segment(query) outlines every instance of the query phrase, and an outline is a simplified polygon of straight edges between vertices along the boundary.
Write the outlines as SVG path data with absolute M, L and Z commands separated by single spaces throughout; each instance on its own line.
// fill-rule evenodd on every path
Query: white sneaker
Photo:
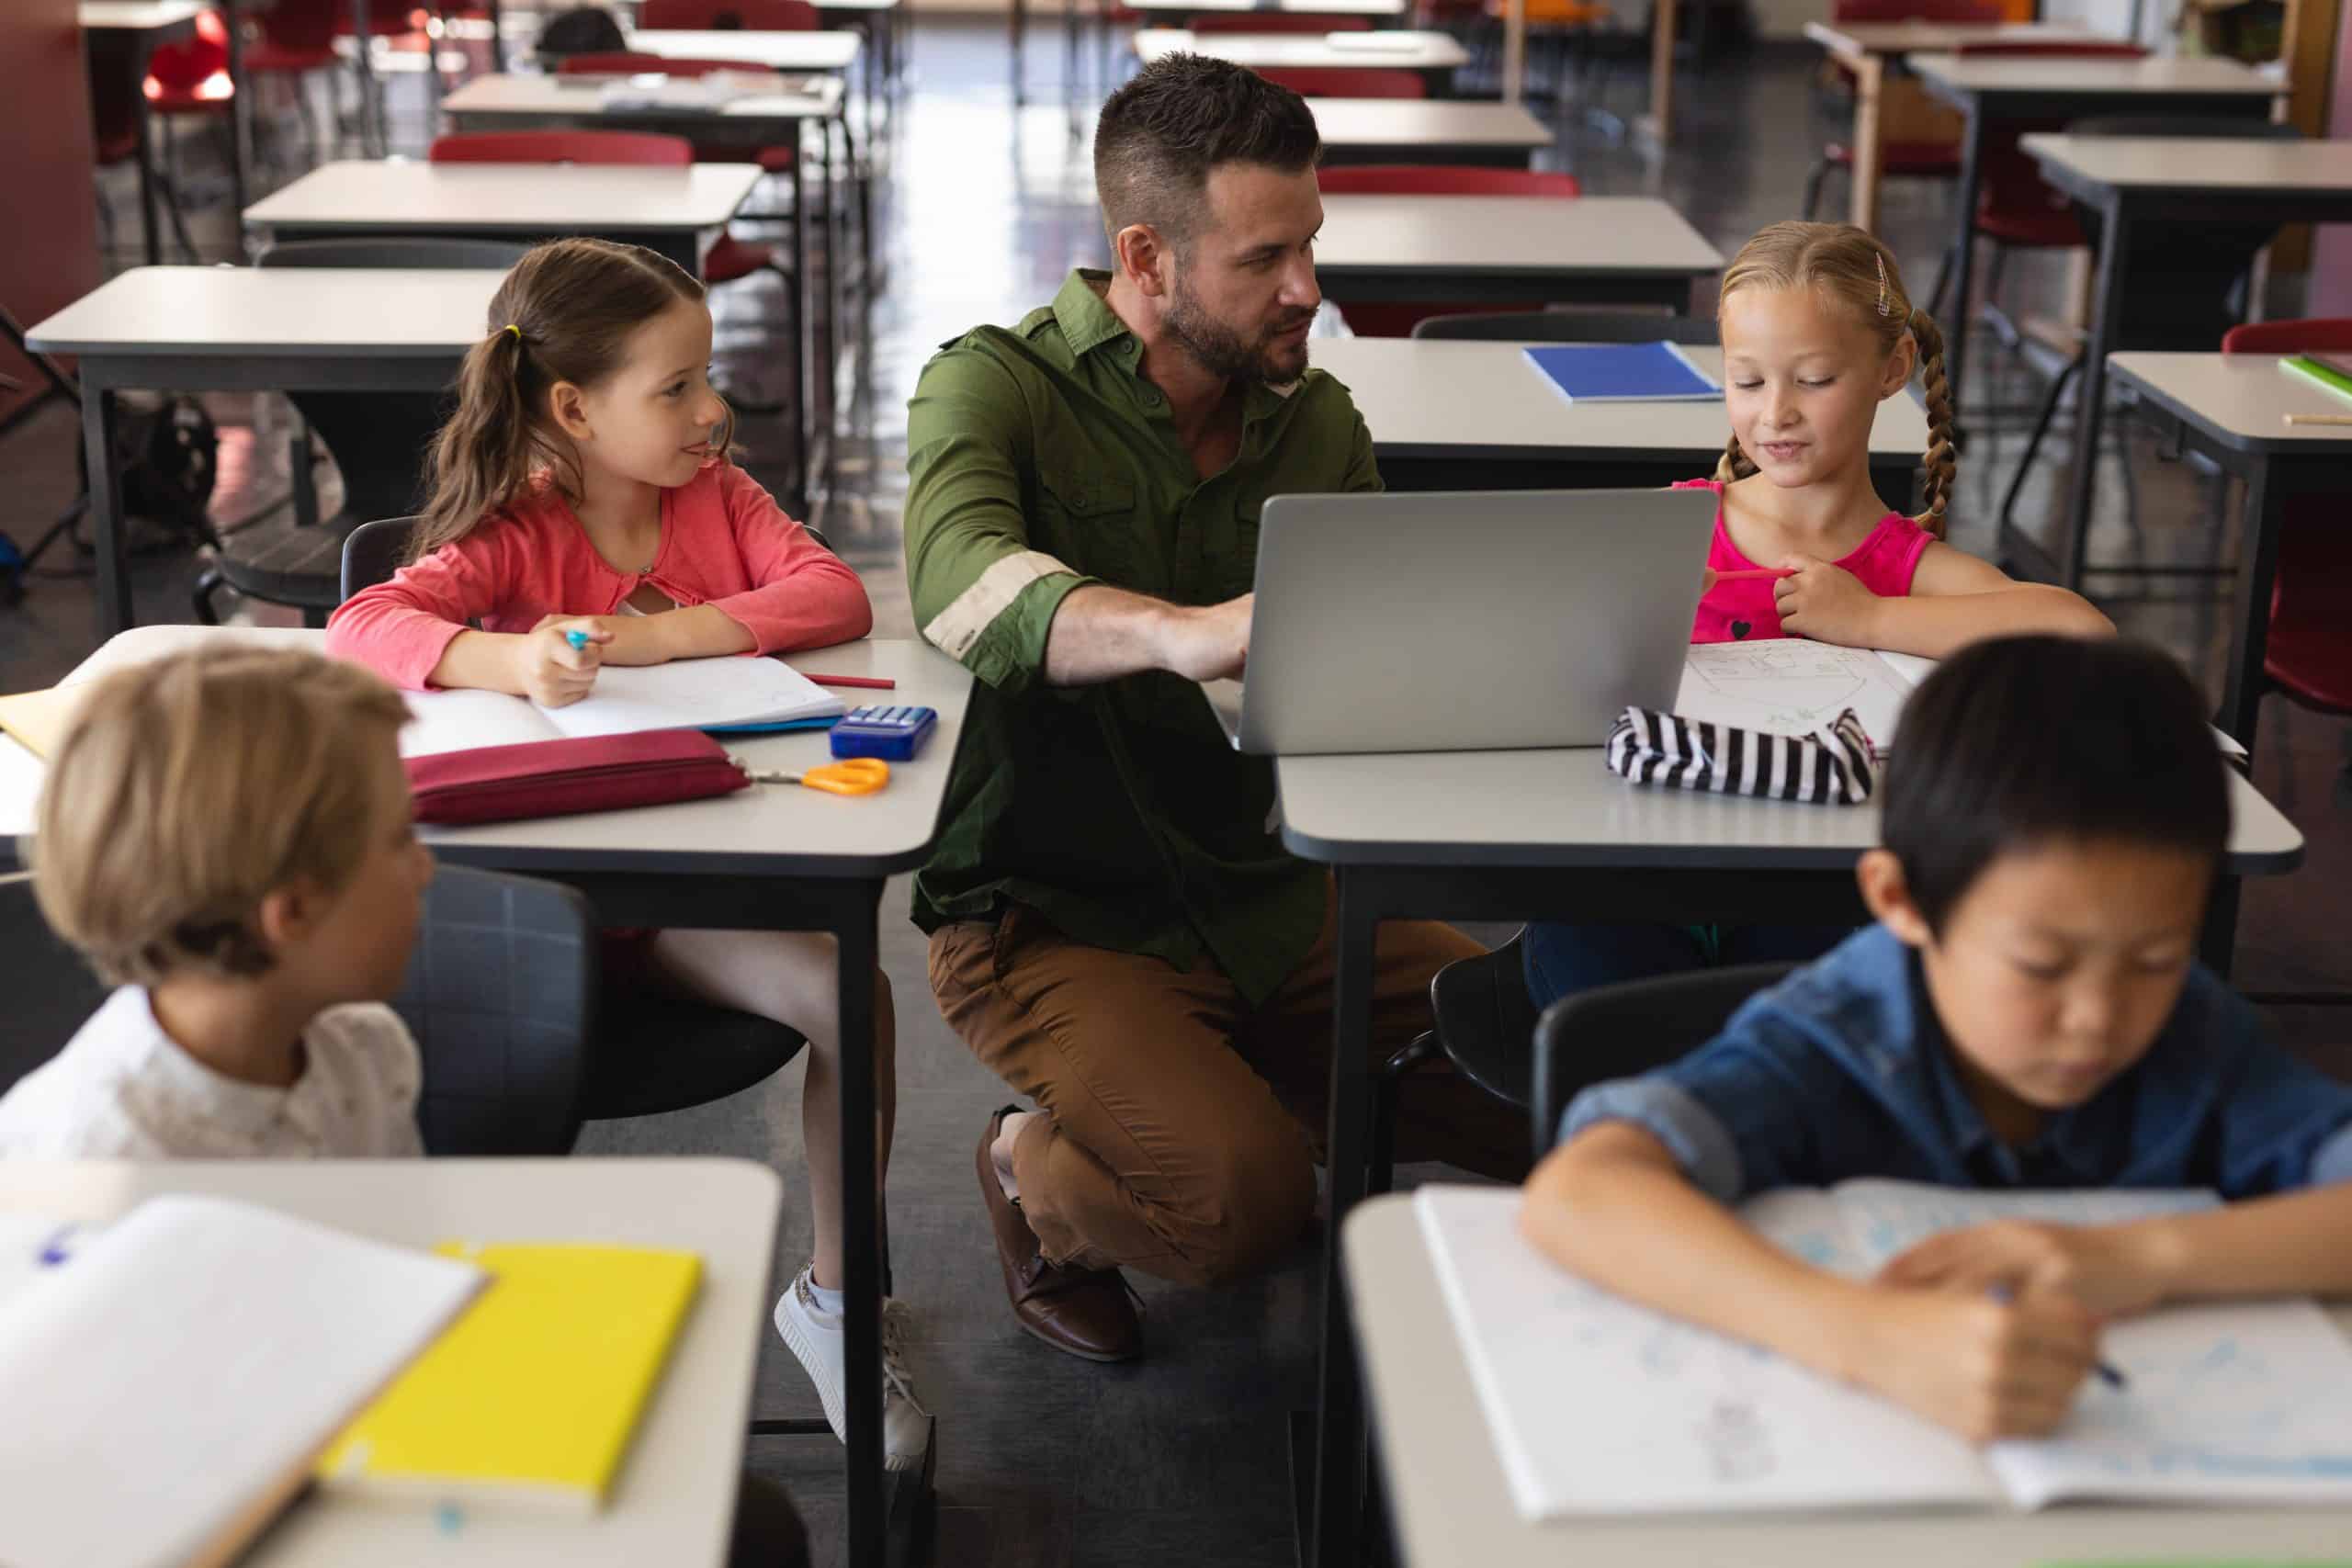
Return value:
M 819 1393 L 826 1417 L 837 1438 L 846 1442 L 844 1395 L 845 1327 L 840 1316 L 823 1312 L 812 1297 L 812 1266 L 804 1268 L 776 1304 L 773 1319 L 782 1337 L 799 1360 Z M 895 1471 L 919 1468 L 924 1459 L 931 1416 L 916 1399 L 902 1359 L 906 1314 L 899 1302 L 885 1298 L 881 1331 L 883 1371 L 883 1441 L 885 1468 Z

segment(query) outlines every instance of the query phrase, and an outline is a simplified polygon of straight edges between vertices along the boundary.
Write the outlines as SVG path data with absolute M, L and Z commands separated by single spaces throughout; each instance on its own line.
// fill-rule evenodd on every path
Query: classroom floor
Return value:
M 947 1032 L 927 997 L 924 940 L 907 921 L 903 878 L 885 903 L 881 950 L 900 1014 L 898 1152 L 888 1190 L 897 1287 L 914 1311 L 916 1383 L 939 1421 L 937 1562 L 960 1568 L 1192 1564 L 1264 1568 L 1292 1561 L 1285 1413 L 1310 1400 L 1318 1311 L 1316 1241 L 1262 1280 L 1212 1296 L 1136 1279 L 1148 1304 L 1147 1358 L 1130 1367 L 1097 1368 L 1054 1353 L 1014 1327 L 973 1182 L 973 1151 L 988 1112 L 1009 1098 Z M 906 396 L 934 346 L 977 321 L 1011 321 L 1050 297 L 1069 265 L 1101 256 L 1081 113 L 1074 126 L 1059 89 L 1059 39 L 1046 26 L 1032 33 L 1032 105 L 1012 107 L 1001 24 L 923 21 L 914 31 L 911 95 L 882 144 L 889 165 L 878 209 L 887 280 L 872 312 L 870 359 L 851 411 L 855 423 L 819 520 L 872 589 L 879 636 L 913 636 L 899 554 Z M 1760 224 L 1793 213 L 1807 161 L 1829 123 L 1815 118 L 1810 51 L 1767 51 L 1685 85 L 1679 150 L 1663 166 L 1583 129 L 1566 129 L 1544 165 L 1572 169 L 1593 193 L 1658 193 L 1728 254 Z M 2343 779 L 2345 725 L 2269 702 L 2255 778 L 2311 839 L 2303 869 L 2247 888 L 2237 974 L 2250 988 L 2309 990 L 2352 984 L 2352 804 Z M 791 1189 L 776 1268 L 779 1287 L 807 1257 L 796 1072 L 732 1100 L 665 1118 L 591 1126 L 582 1153 L 719 1153 L 774 1162 Z M 2144 431 L 2132 431 L 2128 459 L 2137 477 L 2137 527 L 2128 525 L 2109 456 L 2094 558 L 2197 562 L 2216 555 L 2211 481 L 2159 458 Z M 48 557 L 22 606 L 0 611 L 0 692 L 51 682 L 96 645 L 93 596 L 62 547 Z M 0 529 L 28 544 L 73 495 L 77 425 L 55 407 L 0 441 Z M 218 517 L 232 520 L 286 494 L 282 413 L 239 398 L 214 401 L 224 426 Z M 823 1563 L 838 1550 L 842 1487 L 837 1445 L 806 1439 L 755 1439 L 752 1462 L 790 1486 L 810 1520 Z M 2200 583 L 2171 581 L 2156 591 L 2176 603 L 2110 601 L 2126 629 L 2163 641 L 2214 681 L 2221 627 Z M 2019 442 L 2014 417 L 2005 437 L 1988 421 L 1962 463 L 1953 542 L 1982 550 Z M 1883 226 L 1924 296 L 1950 220 L 1941 190 L 1890 181 Z M 763 315 L 782 308 L 780 288 L 758 280 L 719 292 L 722 367 L 764 381 Z M 135 573 L 145 617 L 187 619 L 191 557 L 174 549 L 141 558 Z M 2352 1076 L 2351 1014 L 2308 1008 L 2277 1014 L 2282 1031 L 2336 1070 Z M 788 1351 L 770 1340 L 754 1404 L 760 1416 L 814 1416 L 818 1403 Z M 430 131 L 422 81 L 393 85 L 395 150 L 420 155 Z M 2021 257 L 2007 284 L 2015 303 L 2053 310 L 2063 270 Z M 107 186 L 120 217 L 114 265 L 136 262 L 136 195 L 124 180 Z M 219 205 L 193 217 L 210 259 L 231 254 L 232 218 Z M 2064 442 L 2026 494 L 2024 516 L 2041 517 L 2062 475 Z M 2022 378 L 1979 376 L 1980 396 L 2029 406 L 2040 390 Z M 748 421 L 747 464 L 774 482 L 775 438 Z M 1630 114 L 1644 89 L 1627 69 L 1611 85 L 1611 106 Z M 209 149 L 191 140 L 183 156 L 201 186 Z M 1986 345 L 1973 362 L 1989 370 L 2000 357 Z

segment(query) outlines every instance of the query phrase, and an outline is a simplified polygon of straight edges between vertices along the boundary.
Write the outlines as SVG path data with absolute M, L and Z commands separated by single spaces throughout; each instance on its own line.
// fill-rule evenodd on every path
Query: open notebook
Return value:
M 1828 726 L 1844 709 L 1853 709 L 1878 754 L 1890 752 L 1901 710 L 1916 683 L 1935 667 L 1933 661 L 1909 655 L 1842 647 L 1794 637 L 1691 645 L 1673 711 L 1679 717 L 1769 733 L 1806 735 Z
M 2051 1439 L 1996 1443 L 1982 1450 L 1877 1395 L 1823 1379 L 1758 1348 L 1672 1320 L 1583 1282 L 1541 1256 L 1517 1231 L 1518 1189 L 1424 1186 L 1414 1198 L 1433 1265 L 1514 1500 L 1524 1517 L 1982 1504 L 2030 1510 L 2064 1498 L 2342 1505 L 2352 1498 L 2352 1348 L 2311 1301 L 2169 1308 L 2109 1327 L 2102 1352 L 2129 1380 L 2124 1389 L 2086 1382 L 2070 1422 Z M 1742 1218 L 1785 1250 L 1844 1275 L 1865 1277 L 1916 1239 L 2007 1214 L 2091 1224 L 2212 1201 L 2209 1194 L 2114 1191 L 1996 1194 L 1860 1180 L 1831 1189 L 1768 1193 L 1742 1208 Z
M 848 705 L 780 660 L 771 658 L 729 657 L 683 660 L 654 666 L 601 668 L 591 695 L 564 708 L 544 708 L 518 697 L 478 690 L 406 694 L 414 720 L 401 733 L 401 751 L 410 757 L 488 746 L 672 728 L 710 728 L 777 723 L 843 714 Z

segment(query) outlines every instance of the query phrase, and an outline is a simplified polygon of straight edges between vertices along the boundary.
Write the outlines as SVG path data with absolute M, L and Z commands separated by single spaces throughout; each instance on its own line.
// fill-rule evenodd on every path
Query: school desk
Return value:
M 782 30 L 638 28 L 630 31 L 627 44 L 630 51 L 675 58 L 738 61 L 780 72 L 837 73 L 845 77 L 863 64 L 862 85 L 870 128 L 876 103 L 876 62 L 878 52 L 862 29 Z
M 1647 487 L 1713 474 L 1730 428 L 1722 400 L 1656 402 L 1569 401 L 1525 358 L 1520 344 L 1358 337 L 1311 341 L 1310 362 L 1347 385 L 1370 431 L 1384 480 L 1392 491 Z M 1899 395 L 1879 403 L 1870 444 L 1872 481 L 1890 506 L 1914 511 L 1917 470 L 1928 442 L 1925 414 L 1909 395 Z M 1691 345 L 1682 350 L 1702 370 L 1721 378 L 1722 350 Z
M 563 1159 L 362 1161 L 9 1162 L 0 1165 L 0 1210 L 103 1224 L 155 1194 L 198 1194 L 254 1203 L 386 1243 L 426 1249 L 447 1240 L 595 1242 L 691 1250 L 703 1258 L 703 1280 L 604 1509 L 591 1514 L 519 1506 L 469 1505 L 446 1517 L 433 1501 L 347 1500 L 319 1493 L 297 1503 L 241 1562 L 247 1568 L 637 1568 L 645 1563 L 717 1568 L 726 1562 L 758 1352 L 768 1335 L 769 1278 L 783 1185 L 772 1169 L 742 1159 Z
M 698 275 L 703 254 L 764 175 L 756 164 L 697 164 L 683 168 L 631 165 L 496 164 L 363 161 L 330 163 L 311 171 L 243 211 L 243 225 L 265 242 L 366 236 L 457 236 L 531 241 L 583 234 L 643 245 Z
M 1374 164 L 1443 164 L 1525 169 L 1534 152 L 1553 145 L 1554 132 L 1534 116 L 1520 106 L 1476 100 L 1402 100 L 1319 97 L 1310 102 L 1322 144 L 1324 166 Z
M 1947 51 L 1964 42 L 2094 40 L 2098 36 L 2073 26 L 2043 23 L 1841 22 L 1815 20 L 1805 24 L 1804 34 L 1853 76 L 1849 220 L 1862 228 L 1874 231 L 1881 189 L 1881 163 L 1884 146 L 1891 141 L 1956 139 L 1956 127 L 1943 121 L 1944 112 L 1925 102 L 1901 66 L 1901 57 L 1912 51 Z
M 2251 746 L 2266 682 L 2264 667 L 2279 528 L 2287 504 L 2296 497 L 2315 493 L 2342 496 L 2352 470 L 2352 427 L 2287 424 L 2286 414 L 2352 414 L 2352 402 L 2278 367 L 2279 355 L 2133 352 L 2110 355 L 2105 363 L 2116 384 L 2138 396 L 2141 418 L 2154 420 L 2179 446 L 2199 453 L 2246 483 L 2246 517 L 2231 598 L 2231 637 L 2218 725 Z
M 2026 121 L 2059 121 L 2116 114 L 2232 115 L 2267 119 L 2274 99 L 2286 95 L 2287 85 L 2234 61 L 2213 57 L 2146 59 L 1972 56 L 1941 51 L 1906 55 L 1906 64 L 1930 94 L 1960 110 L 1964 119 L 1962 179 L 1954 198 L 1958 255 L 1947 319 L 1948 374 L 1956 398 L 1965 394 L 1966 321 L 1974 271 L 1974 227 L 1984 146 L 1993 127 Z
M 2135 237 L 2143 243 L 2153 226 L 2208 223 L 2338 222 L 2352 220 L 2352 145 L 2331 141 L 2281 141 L 2216 138 L 2098 138 L 2035 133 L 2022 139 L 2021 149 L 2039 163 L 2044 180 L 2100 214 L 2100 243 L 2082 383 L 2077 389 L 2075 452 L 2098 451 L 2109 351 L 2115 348 L 2132 284 L 2125 261 Z M 2079 587 L 2086 566 L 2086 545 L 2098 464 L 2075 463 L 2056 558 L 2010 526 L 2003 528 L 2002 549 L 2071 587 Z M 2258 583 L 2258 604 L 2269 603 L 2268 556 L 2262 556 Z M 2335 399 L 2335 412 L 2352 406 Z
M 1688 312 L 1694 286 L 1721 269 L 1724 257 L 1668 202 L 1648 197 L 1423 196 L 1328 194 L 1321 198 L 1326 220 L 1314 253 L 1317 276 L 1326 296 L 1344 306 L 1351 300 L 1486 302 L 1499 310 L 1553 302 L 1661 306 Z
M 1135 33 L 1132 43 L 1136 57 L 1147 63 L 1170 52 L 1192 52 L 1223 59 L 1254 69 L 1374 69 L 1409 71 L 1423 76 L 1430 97 L 1449 96 L 1454 72 L 1469 62 L 1463 46 L 1447 33 L 1428 31 L 1354 32 L 1343 36 L 1356 39 L 1385 39 L 1396 47 L 1377 48 L 1363 44 L 1334 44 L 1328 36 L 1306 34 L 1194 34 L 1186 29 L 1146 28 Z
M 2254 1563 L 2338 1556 L 2352 1534 L 2352 1508 L 2063 1506 L 2031 1513 L 2000 1510 L 1859 1510 L 1523 1521 L 1513 1504 L 1409 1194 L 1389 1194 L 1363 1203 L 1347 1219 L 1342 1242 L 1356 1328 L 1374 1415 L 1382 1488 L 1404 1568 L 1553 1568 L 1568 1562 L 1601 1568 L 2023 1568 L 2052 1562 Z M 2352 1307 L 2331 1308 L 2338 1328 L 2352 1334 Z
M 623 926 L 826 931 L 840 942 L 843 1192 L 848 1334 L 848 1377 L 850 1560 L 854 1568 L 876 1568 L 882 1561 L 884 1525 L 880 1435 L 879 1257 L 874 1136 L 873 989 L 878 904 L 888 877 L 922 864 L 939 831 L 948 773 L 961 736 L 972 678 L 954 660 L 919 642 L 868 639 L 792 655 L 786 661 L 806 671 L 894 679 L 893 701 L 936 709 L 938 728 L 919 759 L 893 766 L 888 788 L 851 798 L 803 788 L 763 785 L 716 798 L 618 812 L 420 831 L 436 856 L 453 863 L 546 877 L 577 886 L 594 901 L 600 922 Z M 225 641 L 318 648 L 323 632 L 154 626 L 117 636 L 66 678 L 70 684 L 125 662 Z M 13 869 L 31 824 L 40 770 L 14 740 L 0 736 L 0 870 Z M 727 746 L 756 770 L 797 771 L 830 759 L 826 735 L 814 732 L 729 739 Z M 909 1505 L 907 1483 L 901 1482 L 891 1507 Z
M 151 118 L 141 87 L 153 50 L 164 43 L 183 41 L 194 38 L 198 17 L 213 7 L 204 0 L 83 0 L 77 9 L 77 23 L 92 46 L 93 70 L 122 70 L 128 76 L 137 141 L 136 157 L 146 260 L 150 265 L 161 262 L 161 252 Z M 242 157 L 232 161 L 236 187 L 242 191 Z
M 1293 854 L 1331 866 L 1336 888 L 1336 984 L 1328 1168 L 1333 1229 L 1363 1195 L 1372 1091 L 1368 1054 L 1373 942 L 1379 921 L 1393 919 L 1836 923 L 1866 919 L 1851 872 L 1859 854 L 1879 842 L 1879 803 L 1838 808 L 1631 785 L 1607 772 L 1598 747 L 1521 751 L 1281 757 L 1276 763 L 1283 844 Z M 1327 1251 L 1313 1508 L 1315 1562 L 1323 1568 L 1352 1568 L 1356 1556 L 1364 1430 L 1338 1247 Z M 2286 874 L 2302 860 L 2301 833 L 2233 769 L 2228 775 L 2234 816 L 2231 840 L 2204 937 L 2203 958 L 2226 975 L 2241 877 Z

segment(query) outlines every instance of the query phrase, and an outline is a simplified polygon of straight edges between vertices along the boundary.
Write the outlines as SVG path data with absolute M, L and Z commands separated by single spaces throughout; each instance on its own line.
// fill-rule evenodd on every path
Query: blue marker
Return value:
M 568 643 L 575 651 L 584 649 L 589 641 L 588 633 L 574 629 L 566 632 L 565 637 Z
M 38 1261 L 41 1267 L 54 1267 L 68 1260 L 72 1251 L 70 1244 L 78 1227 L 69 1223 L 54 1233 L 43 1246 L 38 1257 Z

